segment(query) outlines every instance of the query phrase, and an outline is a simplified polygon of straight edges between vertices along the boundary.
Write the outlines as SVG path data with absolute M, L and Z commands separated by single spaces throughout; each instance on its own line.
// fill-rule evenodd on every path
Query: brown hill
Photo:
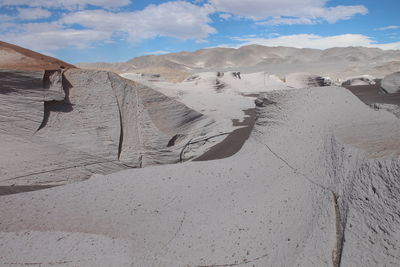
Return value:
M 0 69 L 6 69 L 29 70 L 45 70 L 50 69 L 71 68 L 76 67 L 72 65 L 52 57 L 41 54 L 28 49 L 23 48 L 15 45 L 0 41 Z

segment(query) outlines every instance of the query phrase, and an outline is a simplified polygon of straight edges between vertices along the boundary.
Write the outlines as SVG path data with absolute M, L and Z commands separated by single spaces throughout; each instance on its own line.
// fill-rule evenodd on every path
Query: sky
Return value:
M 149 1 L 135 0 L 0 0 L 0 40 L 11 43 L 59 58 L 71 63 L 84 62 L 113 62 L 126 61 L 134 57 L 145 55 L 153 55 L 215 47 L 230 47 L 235 48 L 246 45 L 255 44 L 270 46 L 285 46 L 324 49 L 332 47 L 362 46 L 386 49 L 400 49 L 400 0 L 394 0 L 180 0 L 176 1 L 154 0 Z

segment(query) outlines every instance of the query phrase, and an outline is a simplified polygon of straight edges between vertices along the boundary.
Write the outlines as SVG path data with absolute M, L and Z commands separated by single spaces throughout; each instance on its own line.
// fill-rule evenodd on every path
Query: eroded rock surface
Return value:
M 121 266 L 319 266 L 397 266 L 399 261 L 400 220 L 398 203 L 400 195 L 398 155 L 377 144 L 386 141 L 389 134 L 398 134 L 400 128 L 399 119 L 384 110 L 374 110 L 365 105 L 346 89 L 337 87 L 324 87 L 299 90 L 267 92 L 265 97 L 276 104 L 258 108 L 255 129 L 241 150 L 232 157 L 221 160 L 149 167 L 124 171 L 82 182 L 24 194 L 4 196 L 0 204 L 0 256 L 0 263 L 67 262 L 63 265 L 85 265 L 108 266 L 111 258 Z M 359 143 L 352 139 L 352 132 L 360 133 L 363 142 Z M 392 144 L 390 148 L 400 150 L 399 144 Z M 107 258 L 103 258 L 103 251 L 107 251 Z M 375 134 L 378 127 L 382 135 Z
M 348 77 L 342 82 L 342 86 L 352 86 L 369 85 L 373 85 L 376 83 L 374 77 L 370 75 L 358 75 L 360 76 Z
M 400 72 L 396 72 L 385 76 L 381 83 L 382 88 L 388 93 L 391 94 L 396 93 L 400 93 Z
M 0 99 L 0 114 L 2 155 L 1 166 L 1 185 L 21 184 L 25 185 L 36 184 L 59 184 L 88 178 L 93 174 L 106 174 L 131 167 L 142 167 L 148 165 L 179 162 L 180 150 L 187 140 L 206 133 L 206 125 L 211 125 L 213 121 L 181 104 L 145 86 L 122 78 L 116 74 L 100 71 L 70 69 L 64 72 L 60 70 L 48 71 L 1 71 L 0 76 L 2 81 Z M 170 139 L 177 133 L 185 137 L 178 139 L 174 146 L 167 147 Z
M 306 73 L 291 73 L 286 76 L 286 84 L 289 86 L 296 88 L 319 87 L 317 86 L 327 86 L 331 85 L 331 83 L 330 79 L 326 79 L 320 76 L 312 74 Z

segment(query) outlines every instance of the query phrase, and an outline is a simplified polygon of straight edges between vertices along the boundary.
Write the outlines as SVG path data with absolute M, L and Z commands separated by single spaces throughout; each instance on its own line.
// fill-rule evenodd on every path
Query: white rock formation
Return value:
M 100 71 L 69 69 L 62 74 L 58 71 L 35 72 L 29 71 L 1 71 L 0 117 L 1 133 L 0 141 L 2 149 L 0 164 L 0 185 L 19 184 L 59 184 L 88 178 L 93 174 L 106 174 L 130 167 L 142 167 L 148 165 L 180 162 L 181 148 L 191 139 L 206 134 L 213 122 L 211 119 L 166 96 L 147 87 L 122 78 L 116 74 Z M 169 142 L 176 134 L 181 137 L 168 147 Z
M 388 93 L 390 94 L 395 93 L 399 93 L 400 91 L 400 72 L 396 72 L 385 76 L 381 83 L 381 87 Z
M 344 79 L 343 83 L 342 81 L 342 86 L 351 86 L 368 85 L 374 85 L 375 83 L 375 77 L 374 77 L 370 75 L 360 75 L 358 76 L 348 77 Z
M 308 73 L 298 72 L 300 73 L 291 73 L 287 75 L 285 79 L 286 85 L 287 85 L 294 88 L 306 88 L 310 87 L 327 86 L 331 85 L 331 81 L 324 78 L 320 76 Z
M 397 117 L 400 118 L 400 105 L 388 104 L 374 103 L 376 104 L 371 105 L 371 107 L 377 110 L 379 109 L 383 109 L 388 111 L 392 113 Z
M 346 89 L 337 87 L 325 87 L 303 90 L 270 91 L 264 97 L 276 103 L 258 110 L 259 117 L 255 130 L 240 152 L 230 158 L 207 162 L 191 162 L 175 165 L 156 166 L 125 171 L 81 182 L 34 192 L 0 197 L 0 265 L 35 263 L 71 266 L 81 265 L 92 266 L 139 266 L 374 266 L 397 266 L 400 260 L 400 218 L 399 143 L 400 121 L 390 113 L 382 110 L 375 111 L 362 103 Z M 392 136 L 390 150 L 385 149 L 388 136 Z M 353 133 L 360 135 L 362 142 L 352 139 Z

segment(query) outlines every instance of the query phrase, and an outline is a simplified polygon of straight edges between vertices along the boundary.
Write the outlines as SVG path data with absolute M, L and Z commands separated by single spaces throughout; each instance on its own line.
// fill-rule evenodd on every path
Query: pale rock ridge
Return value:
M 130 167 L 141 167 L 156 164 L 174 163 L 180 161 L 180 151 L 189 139 L 206 134 L 213 121 L 181 104 L 143 85 L 124 79 L 116 74 L 100 71 L 70 69 L 66 71 L 26 72 L 2 71 L 3 81 L 10 81 L 2 84 L 2 93 L 0 99 L 2 103 L 1 120 L 2 148 L 6 151 L 16 149 L 18 157 L 10 158 L 12 165 L 5 158 L 2 162 L 2 184 L 60 184 L 89 178 L 93 173 L 106 174 Z M 168 147 L 169 141 L 177 134 L 181 137 Z M 19 166 L 21 162 L 25 163 L 23 167 Z
M 388 93 L 391 94 L 396 93 L 400 93 L 400 72 L 395 72 L 384 77 L 384 78 L 381 83 L 382 88 Z
M 397 204 L 400 200 L 400 162 L 399 157 L 380 158 L 372 159 L 364 152 L 351 146 L 345 145 L 334 136 L 332 136 L 331 151 L 331 168 L 329 172 L 331 187 L 338 197 L 338 204 L 340 208 L 340 222 L 343 230 L 341 240 L 343 248 L 342 261 L 343 265 L 348 266 L 352 265 L 371 266 L 384 263 L 388 266 L 395 266 L 400 260 L 398 252 L 400 248 L 398 241 L 400 237 L 399 224 L 400 226 L 400 209 Z
M 328 86 L 332 85 L 331 79 L 327 79 L 320 76 L 308 73 L 298 72 L 300 73 L 293 73 L 289 74 L 285 77 L 285 81 L 286 85 L 295 88 L 306 88 L 311 87 Z
M 368 85 L 373 85 L 377 82 L 375 82 L 375 77 L 374 77 L 370 75 L 360 75 L 358 76 L 348 77 L 344 79 L 344 81 L 340 84 L 343 86 L 351 86 Z
M 274 103 L 258 109 L 258 120 L 249 139 L 238 153 L 227 159 L 207 162 L 191 162 L 124 171 L 74 184 L 18 195 L 2 197 L 0 204 L 0 240 L 4 245 L 0 247 L 1 263 L 51 262 L 68 261 L 67 265 L 86 265 L 107 266 L 110 261 L 98 262 L 99 251 L 107 251 L 108 257 L 119 259 L 118 264 L 122 266 L 293 266 L 397 266 L 399 261 L 399 195 L 399 157 L 376 148 L 381 156 L 373 159 L 365 149 L 347 139 L 357 127 L 369 124 L 372 129 L 379 124 L 381 134 L 388 134 L 384 125 L 391 125 L 390 134 L 399 135 L 400 124 L 398 119 L 386 111 L 370 109 L 343 87 L 322 87 L 296 90 L 275 91 L 266 93 L 264 98 Z M 36 246 L 42 241 L 50 244 L 41 250 Z M 31 251 L 35 248 L 35 253 L 27 255 L 18 251 Z M 376 134 L 372 131 L 372 139 L 366 140 L 375 142 Z M 87 251 L 89 256 L 83 257 L 79 251 Z M 50 258 L 47 247 L 55 250 Z
M 0 70 L 0 77 L 1 81 L 0 88 L 0 102 L 1 100 L 0 114 L 2 127 L 1 128 L 3 132 L 13 133 L 17 133 L 33 134 L 40 126 L 43 119 L 44 105 L 44 101 L 55 101 L 64 100 L 65 94 L 62 85 L 62 70 L 31 71 L 11 70 Z
M 400 118 L 400 106 L 398 105 L 388 104 L 384 104 L 376 103 L 372 105 L 371 104 L 371 108 L 373 108 L 377 110 L 382 109 L 386 110 L 392 113 L 397 117 Z

